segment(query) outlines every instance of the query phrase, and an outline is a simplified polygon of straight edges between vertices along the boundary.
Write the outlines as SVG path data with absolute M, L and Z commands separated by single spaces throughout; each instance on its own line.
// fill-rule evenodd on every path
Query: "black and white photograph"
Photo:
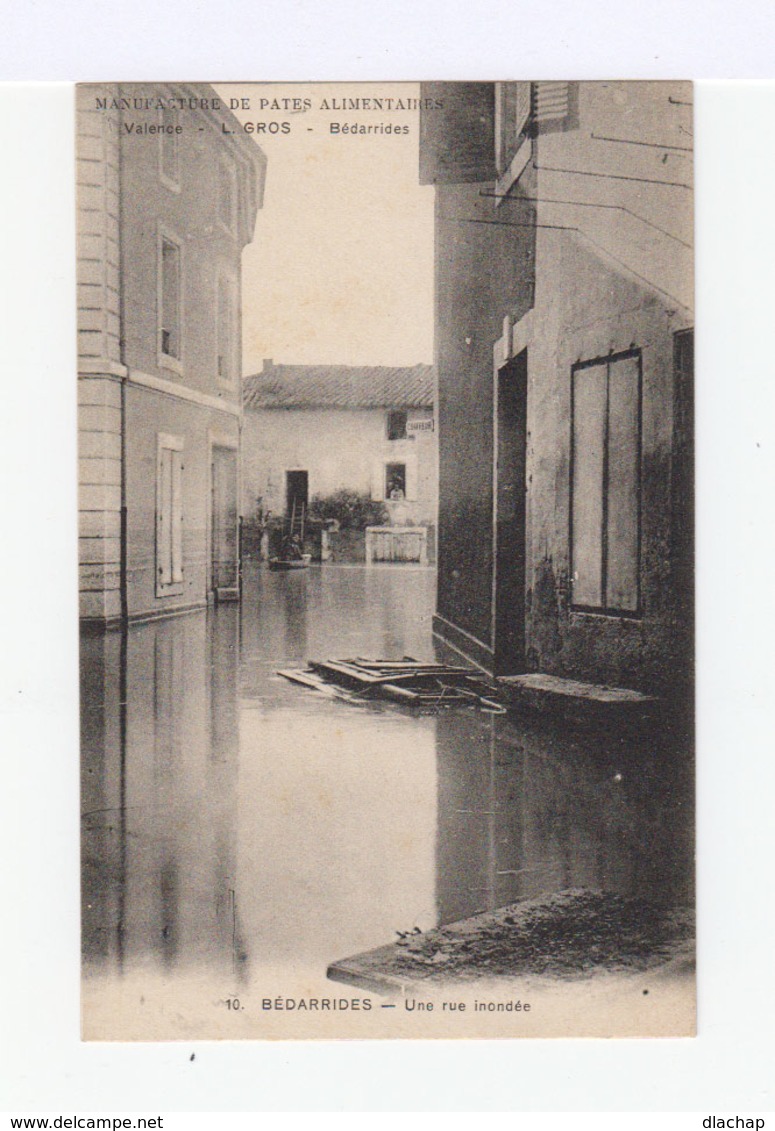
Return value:
M 82 1036 L 88 1041 L 386 1038 L 689 1037 L 695 1033 L 695 804 L 693 84 L 682 81 L 86 83 L 76 86 Z

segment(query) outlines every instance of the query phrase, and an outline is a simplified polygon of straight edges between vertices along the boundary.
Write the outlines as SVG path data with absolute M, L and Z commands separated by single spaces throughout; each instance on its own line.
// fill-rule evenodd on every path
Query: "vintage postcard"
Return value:
M 79 85 L 76 98 L 82 790 L 82 1033 L 87 1040 L 691 1036 L 695 1030 L 694 924 L 693 115 L 689 82 L 518 81 L 300 84 L 110 83 Z

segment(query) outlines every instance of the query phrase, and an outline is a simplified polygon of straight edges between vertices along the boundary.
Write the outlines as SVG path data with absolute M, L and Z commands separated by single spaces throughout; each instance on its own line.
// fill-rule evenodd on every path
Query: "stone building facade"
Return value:
M 291 514 L 294 499 L 308 506 L 317 498 L 325 498 L 344 488 L 384 504 L 396 526 L 425 526 L 432 547 L 437 505 L 437 448 L 434 415 L 434 372 L 432 366 L 396 367 L 285 365 L 266 360 L 261 373 L 245 378 L 243 452 L 244 513 L 248 522 L 258 508 L 277 517 Z
M 690 681 L 692 646 L 692 420 L 693 334 L 691 88 L 683 83 L 516 83 L 428 84 L 426 92 L 444 107 L 424 114 L 421 125 L 421 181 L 436 185 L 436 326 L 440 465 L 437 634 L 488 670 L 503 675 L 533 672 L 666 694 Z
M 266 161 L 211 87 L 197 84 L 96 84 L 77 87 L 79 438 L 80 476 L 80 611 L 83 622 L 101 626 L 184 611 L 237 593 L 241 371 L 241 253 L 251 240 L 263 194 Z

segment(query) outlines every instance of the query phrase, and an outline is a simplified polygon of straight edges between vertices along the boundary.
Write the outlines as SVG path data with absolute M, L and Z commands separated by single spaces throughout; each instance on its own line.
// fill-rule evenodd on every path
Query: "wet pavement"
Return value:
M 327 566 L 275 575 L 255 566 L 245 576 L 244 602 L 84 639 L 82 648 L 83 782 L 83 940 L 86 977 L 108 978 L 146 972 L 168 977 L 196 970 L 232 986 L 256 984 L 265 970 L 311 970 L 320 978 L 331 961 L 395 941 L 397 931 L 429 928 L 530 897 L 582 886 L 678 907 L 692 902 L 691 770 L 687 750 L 664 736 L 625 740 L 548 723 L 459 709 L 421 716 L 392 705 L 332 701 L 285 681 L 275 669 L 331 657 L 436 658 L 431 633 L 435 573 L 419 567 Z

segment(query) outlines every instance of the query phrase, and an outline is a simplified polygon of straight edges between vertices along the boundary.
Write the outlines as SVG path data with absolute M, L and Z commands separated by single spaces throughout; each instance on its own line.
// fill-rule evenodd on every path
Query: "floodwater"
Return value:
M 277 575 L 255 566 L 247 571 L 242 607 L 226 606 L 84 639 L 82 649 L 82 716 L 83 942 L 86 979 L 120 979 L 130 974 L 172 978 L 197 969 L 224 987 L 260 984 L 263 971 L 304 969 L 321 978 L 332 961 L 396 940 L 397 931 L 422 930 L 526 897 L 584 886 L 676 905 L 691 903 L 692 839 L 691 774 L 687 752 L 644 736 L 638 743 L 470 710 L 450 710 L 422 717 L 399 707 L 327 699 L 281 678 L 276 669 L 331 657 L 435 658 L 431 626 L 435 572 L 418 567 L 327 566 Z

